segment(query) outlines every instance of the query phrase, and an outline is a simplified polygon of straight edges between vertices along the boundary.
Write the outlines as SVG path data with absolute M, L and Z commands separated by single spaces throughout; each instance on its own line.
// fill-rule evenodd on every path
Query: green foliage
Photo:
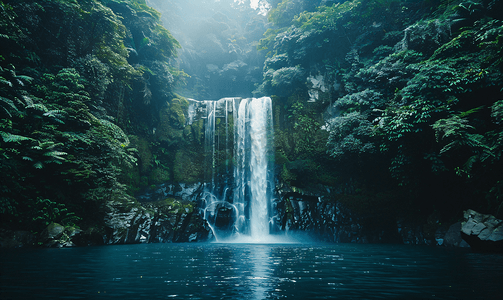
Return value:
M 397 106 L 389 106 L 382 112 L 381 116 L 377 117 L 374 121 L 375 126 L 374 130 L 376 135 L 380 135 L 390 141 L 397 141 L 426 130 L 426 125 L 430 122 L 432 114 L 437 113 L 441 110 L 429 102 L 421 98 L 419 98 L 409 105 Z
M 69 153 L 58 151 L 58 148 L 62 146 L 62 143 L 46 142 L 42 142 L 38 141 L 37 145 L 30 147 L 27 153 L 22 153 L 23 155 L 22 159 L 27 161 L 34 162 L 33 167 L 37 169 L 41 169 L 48 164 L 54 163 L 57 164 L 62 164 L 65 160 L 64 156 Z
M 168 182 L 171 178 L 171 173 L 168 168 L 167 170 L 165 167 L 161 166 L 162 167 L 153 168 L 153 169 L 150 173 L 149 179 L 149 183 L 154 184 L 160 184 Z
M 297 92 L 286 99 L 277 97 L 274 97 L 275 109 L 275 119 L 277 123 L 275 130 L 274 140 L 275 148 L 275 162 L 279 167 L 278 174 L 281 181 L 289 183 L 290 185 L 304 188 L 312 184 L 317 184 L 321 183 L 326 184 L 330 177 L 328 170 L 330 167 L 327 162 L 329 158 L 325 151 L 325 145 L 328 134 L 328 132 L 321 127 L 322 122 L 317 105 L 313 103 L 308 103 L 302 98 L 306 97 L 301 93 Z
M 268 28 L 266 32 L 264 34 L 265 37 L 258 42 L 257 49 L 260 51 L 265 51 L 269 50 L 266 54 L 267 58 L 273 55 L 274 54 L 272 51 L 274 47 L 274 45 L 275 39 L 279 32 L 281 32 L 281 29 L 276 29 Z
M 458 116 L 453 116 L 447 119 L 443 119 L 436 121 L 433 127 L 436 133 L 437 140 L 441 140 L 444 145 L 440 152 L 441 154 L 446 153 L 451 155 L 464 152 L 468 153 L 468 159 L 464 154 L 463 156 L 466 160 L 462 166 L 456 166 L 456 173 L 459 175 L 466 175 L 470 178 L 474 164 L 479 162 L 483 163 L 489 160 L 499 160 L 500 155 L 498 151 L 502 144 L 498 143 L 493 145 L 489 144 L 489 140 L 484 135 L 472 133 L 476 129 L 467 123 L 469 121 Z
M 329 124 L 329 130 L 330 134 L 327 144 L 331 156 L 339 159 L 350 154 L 372 153 L 376 149 L 372 139 L 373 133 L 372 124 L 367 119 L 366 115 L 356 112 L 351 112 L 342 116 L 336 117 L 331 120 Z
M 287 68 L 282 68 L 273 72 L 272 77 L 272 86 L 275 87 L 281 88 L 282 87 L 294 85 L 296 83 L 302 80 L 302 78 L 303 72 L 301 68 L 297 67 L 291 67 Z
M 95 101 L 100 101 L 104 99 L 105 93 L 109 85 L 113 80 L 110 73 L 110 67 L 106 64 L 102 62 L 99 58 L 94 55 L 87 55 L 79 59 L 76 64 L 76 69 L 79 75 L 78 82 L 82 84 L 88 92 L 91 98 Z
M 86 104 L 90 99 L 89 94 L 84 89 L 85 87 L 82 83 L 80 74 L 74 68 L 63 68 L 55 75 L 48 73 L 43 74 L 41 79 L 44 84 L 37 86 L 38 91 L 42 97 L 43 96 L 46 103 L 57 103 L 65 106 L 69 103 L 81 102 Z
M 392 178 L 396 180 L 398 186 L 405 186 L 410 185 L 411 181 L 410 170 L 412 163 L 411 157 L 403 153 L 401 147 L 399 147 L 398 154 L 392 159 L 389 167 L 389 171 Z
M 57 222 L 67 226 L 77 223 L 101 227 L 103 223 L 103 209 L 108 201 L 131 202 L 131 197 L 126 193 L 137 190 L 141 178 L 139 162 L 148 167 L 151 163 L 150 141 L 131 142 L 125 132 L 144 135 L 143 128 L 155 118 L 156 109 L 143 111 L 136 104 L 136 97 L 144 86 L 138 88 L 137 83 L 143 80 L 149 87 L 156 106 L 171 95 L 171 89 L 184 73 L 168 65 L 168 59 L 174 56 L 179 45 L 169 32 L 160 25 L 160 14 L 141 0 L 89 1 L 25 1 L 7 4 L 0 2 L 0 41 L 2 45 L 0 52 L 0 178 L 3 186 L 0 201 L 1 226 L 38 232 L 50 222 Z M 139 57 L 134 58 L 134 68 L 124 41 L 136 38 L 138 31 L 147 38 Z M 172 110 L 179 120 L 186 106 L 180 99 Z M 121 8 L 127 8 L 131 15 L 122 14 Z M 170 174 L 162 174 L 157 177 L 170 178 Z M 134 148 L 146 144 L 142 149 Z
M 384 106 L 387 100 L 381 93 L 374 90 L 367 89 L 360 92 L 346 95 L 336 100 L 333 105 L 333 109 L 339 113 L 343 114 L 355 111 L 363 112 L 369 109 L 373 109 L 380 108 Z
M 0 4 L 0 40 L 2 44 L 2 48 L 0 51 L 0 61 L 2 61 L 6 58 L 9 58 L 13 53 L 8 52 L 9 46 L 18 46 L 21 41 L 25 36 L 22 31 L 19 25 L 15 21 L 18 16 L 13 7 L 9 4 L 2 1 Z M 2 81 L 0 77 L 0 82 Z
M 11 111 L 18 112 L 18 110 L 13 101 L 11 100 L 0 96 L 0 107 L 5 114 L 10 117 L 12 117 Z
M 33 204 L 31 217 L 31 221 L 36 224 L 40 226 L 39 228 L 43 228 L 51 223 L 58 223 L 64 226 L 71 226 L 76 227 L 78 222 L 82 220 L 81 218 L 75 215 L 75 213 L 69 211 L 64 204 L 38 197 Z
M 166 60 L 172 57 L 176 57 L 177 53 L 177 49 L 181 48 L 181 47 L 177 40 L 173 37 L 169 31 L 164 28 L 161 24 L 157 24 L 153 32 L 156 40 L 156 54 L 155 58 L 159 60 Z
M 499 124 L 503 123 L 503 100 L 498 100 L 500 101 L 495 102 L 492 107 L 492 111 L 491 116 L 496 119 L 495 120 L 496 123 Z
M 502 71 L 502 21 L 495 17 L 492 6 L 480 1 L 422 1 L 374 0 L 369 1 L 346 1 L 333 5 L 321 5 L 315 10 L 301 11 L 303 1 L 282 1 L 271 13 L 269 17 L 276 27 L 269 30 L 259 45 L 260 49 L 268 51 L 264 67 L 264 79 L 259 91 L 282 96 L 281 107 L 275 111 L 275 119 L 288 114 L 290 130 L 279 124 L 275 132 L 276 157 L 282 167 L 278 171 L 282 180 L 296 185 L 302 178 L 297 168 L 309 174 L 311 154 L 303 155 L 292 149 L 301 145 L 303 126 L 310 128 L 300 118 L 292 116 L 300 105 L 284 99 L 290 95 L 310 89 L 306 79 L 310 76 L 323 76 L 325 86 L 329 87 L 325 100 L 330 107 L 317 106 L 325 119 L 328 139 L 325 148 L 334 159 L 330 182 L 342 186 L 360 185 L 371 191 L 375 185 L 383 189 L 406 185 L 413 197 L 433 199 L 423 207 L 439 202 L 446 207 L 457 205 L 466 208 L 470 205 L 494 209 L 500 206 L 500 196 L 494 196 L 502 179 L 497 169 L 501 167 L 502 132 L 501 95 L 503 78 Z M 474 200 L 490 192 L 492 204 L 485 206 Z M 287 72 L 299 67 L 305 70 L 294 82 Z M 451 197 L 463 199 L 454 204 Z
M 441 140 L 448 143 L 441 149 L 440 153 L 455 150 L 461 147 L 466 146 L 473 148 L 481 147 L 482 145 L 480 142 L 481 135 L 471 134 L 468 132 L 476 128 L 468 124 L 468 120 L 462 118 L 458 116 L 453 116 L 447 119 L 442 119 L 437 121 L 433 124 L 433 128 L 436 133 L 436 137 L 439 142 Z
M 146 203 L 146 208 L 151 208 L 155 207 L 159 208 L 162 214 L 174 213 L 179 215 L 184 214 L 188 214 L 193 212 L 195 208 L 192 202 L 172 198 L 168 198 L 157 202 Z
M 264 75 L 264 82 L 261 88 L 265 93 L 273 94 L 283 96 L 287 96 L 299 88 L 294 88 L 292 91 L 292 87 L 299 87 L 305 81 L 304 77 L 305 73 L 303 69 L 299 66 L 294 67 L 287 67 L 281 68 L 277 70 L 271 69 L 267 71 Z
M 302 11 L 302 6 L 300 1 L 283 0 L 278 6 L 270 11 L 268 15 L 268 20 L 272 23 L 277 26 L 287 26 L 290 22 L 294 16 Z
M 7 132 L 0 132 L 0 136 L 1 135 L 4 142 L 7 143 L 19 143 L 23 141 L 33 141 L 33 139 L 31 138 L 19 135 L 12 134 Z
M 183 149 L 176 152 L 174 163 L 173 172 L 173 179 L 178 182 L 185 182 L 190 183 L 197 182 L 202 180 L 204 176 L 204 167 L 202 163 L 203 160 L 202 153 L 200 154 L 191 153 Z
M 352 0 L 350 1 L 346 1 L 329 6 L 320 6 L 317 12 L 304 12 L 295 17 L 292 22 L 296 26 L 306 31 L 314 30 L 319 32 L 328 31 L 326 30 L 334 31 L 338 29 L 337 23 L 343 18 L 347 18 L 351 16 L 356 16 L 358 8 L 362 5 L 362 0 Z
M 149 6 L 145 0 L 103 0 L 102 2 L 106 4 L 108 4 L 111 2 L 118 2 L 125 3 L 130 6 L 138 13 L 144 13 L 149 15 L 149 17 L 156 21 L 159 21 L 160 19 L 161 14 L 156 10 Z

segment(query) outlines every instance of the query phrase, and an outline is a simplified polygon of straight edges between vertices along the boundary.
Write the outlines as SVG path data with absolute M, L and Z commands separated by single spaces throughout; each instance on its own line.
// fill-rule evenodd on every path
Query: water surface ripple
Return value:
M 471 299 L 503 299 L 503 256 L 450 249 L 396 245 L 317 244 L 143 244 L 63 249 L 1 250 L 0 299 L 217 299 Z

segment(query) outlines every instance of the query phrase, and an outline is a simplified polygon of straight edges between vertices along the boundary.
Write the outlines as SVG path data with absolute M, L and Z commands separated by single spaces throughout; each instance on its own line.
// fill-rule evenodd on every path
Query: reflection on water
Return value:
M 309 244 L 148 244 L 140 245 L 94 247 L 70 249 L 4 250 L 0 251 L 0 299 L 182 299 L 471 299 L 501 299 L 503 292 L 503 255 L 477 254 L 459 250 L 398 245 Z
M 251 279 L 254 281 L 253 295 L 253 299 L 265 299 L 268 293 L 270 288 L 269 283 L 273 282 L 272 281 L 271 276 L 272 275 L 270 263 L 270 252 L 271 250 L 269 246 L 259 245 L 250 253 L 250 260 L 252 265 L 251 267 L 253 271 Z

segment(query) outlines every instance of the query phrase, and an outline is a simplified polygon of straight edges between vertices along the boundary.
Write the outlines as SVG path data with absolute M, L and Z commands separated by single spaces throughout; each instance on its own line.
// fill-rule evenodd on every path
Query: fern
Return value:
M 64 145 L 61 143 L 55 143 L 51 141 L 45 142 L 38 142 L 38 145 L 33 146 L 30 148 L 31 152 L 31 156 L 26 156 L 27 160 L 32 161 L 36 161 L 32 166 L 37 169 L 41 169 L 47 164 L 52 163 L 61 164 L 66 160 L 63 156 L 68 154 L 65 152 L 59 151 L 54 148 Z M 30 157 L 34 157 L 33 159 Z
M 46 106 L 42 104 L 38 103 L 36 104 L 34 104 L 26 106 L 26 109 L 32 109 L 38 111 L 44 112 L 44 113 L 48 112 L 48 110 Z
M 128 137 L 127 136 L 120 127 L 113 123 L 109 121 L 101 119 L 100 121 L 103 126 L 107 128 L 109 133 L 113 138 L 121 143 L 121 145 L 125 145 L 122 147 L 126 147 L 128 146 L 130 142 Z
M 66 112 L 62 110 L 51 110 L 46 112 L 42 115 L 45 117 L 47 117 L 56 122 L 61 124 L 65 124 L 66 123 L 62 120 L 66 118 Z
M 34 141 L 34 139 L 27 137 L 19 135 L 17 135 L 5 132 L 0 132 L 0 134 L 2 137 L 4 142 L 9 143 L 19 143 L 23 141 Z
M 466 135 L 467 131 L 475 128 L 468 124 L 468 120 L 464 119 L 459 116 L 454 116 L 447 119 L 442 119 L 435 122 L 432 127 L 435 130 L 437 141 L 446 139 L 451 138 L 461 137 Z
M 449 141 L 439 152 L 442 154 L 460 149 L 468 149 L 471 153 L 462 166 L 454 168 L 457 175 L 470 177 L 474 165 L 478 163 L 483 163 L 490 159 L 497 159 L 498 155 L 498 145 L 497 143 L 492 147 L 484 135 L 472 133 L 468 132 L 475 129 L 474 127 L 468 124 L 468 120 L 462 118 L 458 116 L 454 116 L 450 118 L 439 120 L 433 125 L 433 129 L 436 131 L 437 141 L 439 139 Z
M 10 82 L 12 83 L 13 82 L 17 83 L 19 86 L 24 87 L 25 85 L 25 83 L 31 83 L 33 80 L 33 78 L 25 75 L 17 75 L 15 71 L 16 70 L 8 70 L 8 73 L 12 79 Z M 11 85 L 12 87 L 12 84 Z
M 3 111 L 10 117 L 12 117 L 12 115 L 9 109 L 16 111 L 14 112 L 19 112 L 19 111 L 12 100 L 5 98 L 0 96 L 0 106 Z
M 45 156 L 47 156 L 53 158 L 51 159 L 61 160 L 59 161 L 63 160 L 64 162 L 65 158 L 61 157 L 63 155 L 67 155 L 67 153 L 66 152 L 56 151 L 49 151 L 51 152 L 46 152 L 42 155 Z
M 495 102 L 492 107 L 491 110 L 491 117 L 495 118 L 496 120 L 496 124 L 503 122 L 503 100 L 498 100 L 500 101 Z
M 33 101 L 29 96 L 23 95 L 22 98 L 24 101 L 24 106 L 27 106 L 34 105 L 34 102 Z
M 440 152 L 441 154 L 452 150 L 462 148 L 460 147 L 466 146 L 473 149 L 478 149 L 476 148 L 491 150 L 486 145 L 482 143 L 483 135 L 473 134 L 466 133 L 468 134 L 460 134 L 455 136 L 459 137 L 459 138 L 452 141 L 443 147 Z
M 13 86 L 11 81 L 8 80 L 3 77 L 0 77 L 0 83 L 7 86 L 11 87 Z
M 459 117 L 463 118 L 471 114 L 476 113 L 485 108 L 485 106 L 479 106 L 481 107 L 477 107 L 472 109 L 465 112 L 461 112 L 459 115 Z

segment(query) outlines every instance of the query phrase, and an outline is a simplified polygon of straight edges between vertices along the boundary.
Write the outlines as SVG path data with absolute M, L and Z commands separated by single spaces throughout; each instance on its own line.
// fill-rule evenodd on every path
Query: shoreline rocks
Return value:
M 481 252 L 503 252 L 503 220 L 498 219 L 491 215 L 483 214 L 470 209 L 464 212 L 464 221 L 462 222 L 461 233 L 462 238 L 469 244 L 474 251 Z

